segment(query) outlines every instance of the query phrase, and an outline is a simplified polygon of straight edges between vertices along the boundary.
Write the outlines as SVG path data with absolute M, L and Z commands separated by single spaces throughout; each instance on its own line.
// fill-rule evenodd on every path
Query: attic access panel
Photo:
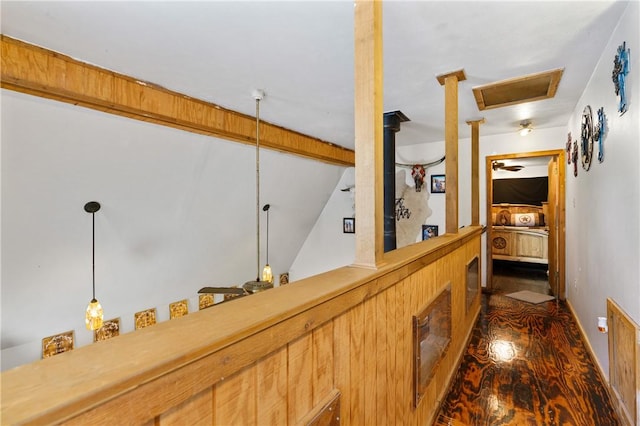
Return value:
M 554 97 L 564 69 L 556 69 L 535 74 L 504 80 L 472 88 L 479 110 L 492 109 L 521 103 L 550 98 Z

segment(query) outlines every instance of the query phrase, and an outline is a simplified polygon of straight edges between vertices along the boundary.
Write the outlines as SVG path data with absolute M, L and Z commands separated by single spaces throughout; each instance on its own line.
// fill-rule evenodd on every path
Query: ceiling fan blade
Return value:
M 203 287 L 197 292 L 200 294 L 229 294 L 242 295 L 246 293 L 243 288 L 233 287 Z
M 515 172 L 520 170 L 524 168 L 524 166 L 518 165 L 514 165 L 512 166 L 503 166 L 502 169 L 505 170 Z

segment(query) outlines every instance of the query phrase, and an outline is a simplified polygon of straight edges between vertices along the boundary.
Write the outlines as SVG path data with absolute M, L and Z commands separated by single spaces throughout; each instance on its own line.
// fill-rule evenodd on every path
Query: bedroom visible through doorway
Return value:
M 509 292 L 526 290 L 555 295 L 564 299 L 564 183 L 564 154 L 562 150 L 487 156 L 487 289 L 492 292 Z

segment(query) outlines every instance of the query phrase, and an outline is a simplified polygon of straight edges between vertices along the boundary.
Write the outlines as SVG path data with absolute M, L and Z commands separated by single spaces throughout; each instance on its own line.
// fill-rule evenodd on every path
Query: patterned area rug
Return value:
M 554 296 L 551 296 L 526 290 L 525 291 L 521 291 L 509 294 L 505 294 L 505 296 L 515 299 L 534 304 L 538 304 L 547 301 L 554 300 Z

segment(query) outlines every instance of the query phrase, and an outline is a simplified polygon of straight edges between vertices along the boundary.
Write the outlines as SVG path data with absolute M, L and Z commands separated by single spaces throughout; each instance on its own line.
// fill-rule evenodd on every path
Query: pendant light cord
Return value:
M 259 161 L 259 148 L 260 144 L 259 131 L 259 122 L 260 124 L 259 114 L 260 108 L 259 110 L 260 99 L 256 97 L 256 227 L 257 245 L 256 249 L 257 253 L 256 260 L 257 258 L 257 276 L 256 281 L 260 281 L 260 216 L 259 212 L 260 206 L 260 190 Z
M 267 207 L 267 212 L 266 231 L 266 263 L 268 266 L 269 262 L 269 210 Z
M 96 300 L 95 295 L 95 213 L 92 213 L 92 289 L 93 299 L 91 300 Z

